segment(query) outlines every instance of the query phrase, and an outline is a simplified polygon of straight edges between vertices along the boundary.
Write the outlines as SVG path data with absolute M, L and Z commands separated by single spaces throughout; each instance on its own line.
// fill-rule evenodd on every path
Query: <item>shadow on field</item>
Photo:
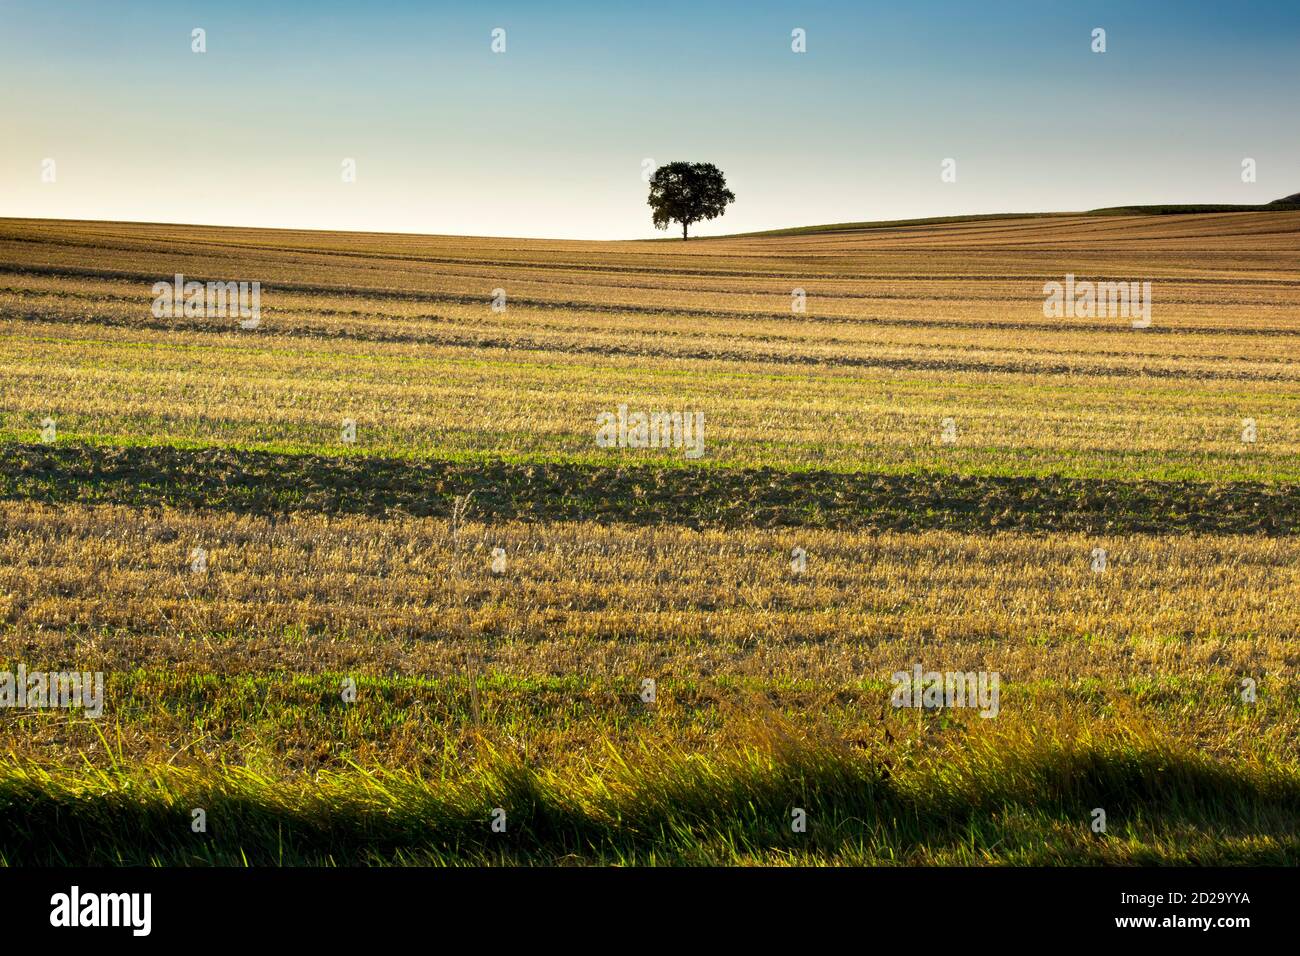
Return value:
M 549 775 L 497 755 L 461 782 L 425 782 L 406 775 L 363 772 L 281 784 L 238 768 L 198 771 L 163 768 L 134 776 L 122 770 L 80 777 L 12 767 L 0 779 L 0 861 L 11 864 L 217 864 L 250 865 L 416 863 L 728 863 L 748 860 L 859 863 L 1300 863 L 1300 837 L 1293 826 L 1300 807 L 1300 781 L 1165 752 L 1095 748 L 1037 749 L 895 776 L 887 759 L 803 744 L 777 752 L 755 750 L 710 757 L 644 753 L 604 774 Z M 1092 809 L 1107 809 L 1108 833 L 1091 832 Z M 195 807 L 206 811 L 207 832 L 195 833 L 191 824 Z M 807 832 L 793 832 L 794 810 L 806 811 Z M 504 810 L 505 833 L 492 830 L 494 808 Z
M 534 521 L 586 520 L 643 525 L 664 524 L 725 527 L 818 527 L 892 530 L 1019 531 L 1300 534 L 1300 485 L 1246 482 L 1140 481 L 1019 477 L 969 477 L 938 474 L 900 475 L 788 472 L 766 468 L 739 469 L 391 459 L 365 456 L 288 455 L 246 450 L 84 445 L 0 444 L 0 498 L 209 509 L 268 515 L 301 512 L 339 514 L 449 516 L 454 497 L 473 492 L 480 512 L 495 519 Z

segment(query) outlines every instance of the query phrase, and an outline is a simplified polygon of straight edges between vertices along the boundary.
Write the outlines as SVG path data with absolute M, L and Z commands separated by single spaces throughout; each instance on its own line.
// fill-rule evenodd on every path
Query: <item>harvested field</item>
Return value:
M 1300 213 L 1036 216 L 675 242 L 576 242 L 0 219 L 0 670 L 103 672 L 103 713 L 0 708 L 0 861 L 128 863 L 1300 863 Z M 1079 280 L 1151 282 L 1151 319 L 1045 316 L 1044 283 Z M 598 415 L 618 410 L 703 413 L 703 453 L 598 444 Z M 242 329 L 236 315 L 155 314 L 153 285 L 186 280 L 261 282 L 261 323 Z M 997 707 L 892 707 L 896 672 L 997 674 Z M 208 807 L 211 833 L 190 833 L 191 806 Z M 513 821 L 507 840 L 487 828 L 497 806 Z M 792 807 L 809 811 L 809 832 L 790 832 Z M 1089 830 L 1092 808 L 1107 808 L 1109 832 Z

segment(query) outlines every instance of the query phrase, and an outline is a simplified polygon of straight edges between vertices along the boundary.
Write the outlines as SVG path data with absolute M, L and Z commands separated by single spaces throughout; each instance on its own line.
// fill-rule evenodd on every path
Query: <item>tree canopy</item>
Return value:
M 653 210 L 652 222 L 657 229 L 666 229 L 671 222 L 679 222 L 682 227 L 683 240 L 688 239 L 688 227 L 696 222 L 714 219 L 723 214 L 727 205 L 735 200 L 735 195 L 727 188 L 724 174 L 712 163 L 673 162 L 658 168 L 651 177 L 648 204 Z

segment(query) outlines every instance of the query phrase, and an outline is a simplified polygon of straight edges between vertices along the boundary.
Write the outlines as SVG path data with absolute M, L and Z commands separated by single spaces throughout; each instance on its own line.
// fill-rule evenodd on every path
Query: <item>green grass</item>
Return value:
M 652 743 L 619 755 L 598 772 L 544 770 L 509 750 L 487 747 L 473 765 L 455 779 L 361 768 L 289 784 L 247 768 L 178 769 L 170 767 L 50 772 L 25 764 L 0 770 L 0 862 L 33 864 L 299 864 L 434 863 L 722 864 L 743 863 L 1101 863 L 1294 864 L 1300 861 L 1300 835 L 1293 825 L 1300 806 L 1300 778 L 1265 766 L 1230 767 L 1162 745 L 1155 737 L 1023 738 L 921 763 L 794 736 L 771 722 L 745 745 L 702 757 Z M 1107 831 L 1091 832 L 1094 807 L 1107 810 Z M 206 811 L 207 832 L 195 833 L 191 827 L 195 807 Z M 492 831 L 495 809 L 505 810 L 505 833 Z M 806 833 L 792 828 L 796 808 L 806 812 Z
M 628 468 L 711 473 L 779 473 L 792 476 L 809 475 L 880 476 L 1092 481 L 1096 482 L 1293 485 L 1300 482 L 1300 457 L 1236 450 L 1175 452 L 1030 449 L 999 445 L 872 447 L 780 440 L 750 442 L 733 457 L 717 454 L 718 444 L 710 440 L 704 458 L 686 459 L 679 449 L 599 450 L 576 452 L 554 447 L 558 442 L 572 448 L 590 445 L 590 435 L 542 436 L 525 446 L 514 432 L 499 435 L 514 447 L 492 450 L 492 433 L 481 430 L 439 433 L 439 444 L 369 436 L 350 446 L 332 439 L 337 430 L 304 425 L 279 427 L 300 437 L 255 441 L 238 434 L 168 435 L 166 421 L 153 416 L 150 422 L 134 419 L 125 430 L 61 427 L 55 447 L 97 449 L 100 456 L 111 457 L 115 450 L 135 449 L 137 454 L 162 454 L 161 449 L 237 457 L 265 455 L 299 458 L 364 459 L 405 463 L 413 469 L 432 463 L 584 468 L 599 471 Z M 42 446 L 38 430 L 0 428 L 0 459 Z M 468 446 L 471 441 L 488 447 Z

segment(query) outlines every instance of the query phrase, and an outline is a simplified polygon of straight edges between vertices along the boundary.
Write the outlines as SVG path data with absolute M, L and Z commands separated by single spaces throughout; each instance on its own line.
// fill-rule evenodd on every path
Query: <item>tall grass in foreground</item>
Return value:
M 998 729 L 975 720 L 960 744 L 923 753 L 885 737 L 855 744 L 798 733 L 773 714 L 754 719 L 734 746 L 703 756 L 651 739 L 596 764 L 548 771 L 503 746 L 485 745 L 486 756 L 461 774 L 437 777 L 361 768 L 288 782 L 239 767 L 114 766 L 108 770 L 46 770 L 28 761 L 0 769 L 0 861 L 9 864 L 212 864 L 243 865 L 467 864 L 1002 863 L 1010 864 L 1099 863 L 1296 864 L 1300 859 L 1300 771 L 1247 758 L 1229 764 L 1213 760 L 1137 724 L 1083 725 L 1060 718 L 1044 729 L 1021 723 Z M 1107 833 L 1094 833 L 1090 825 L 1095 807 L 1107 811 Z M 193 809 L 206 810 L 207 833 L 192 832 Z M 794 810 L 806 811 L 807 832 L 792 829 Z M 493 832 L 494 809 L 505 810 L 506 832 Z

